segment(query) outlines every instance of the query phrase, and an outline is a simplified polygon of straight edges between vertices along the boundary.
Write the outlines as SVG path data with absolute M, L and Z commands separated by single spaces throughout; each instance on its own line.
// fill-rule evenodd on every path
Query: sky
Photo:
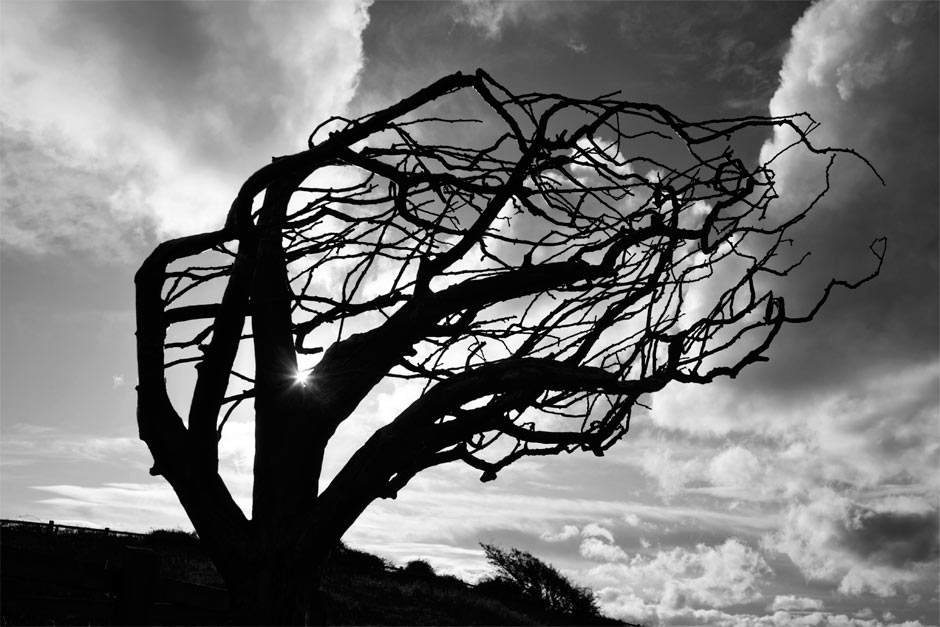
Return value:
M 443 466 L 418 477 L 393 501 L 377 501 L 347 533 L 346 542 L 401 563 L 418 558 L 472 581 L 488 572 L 479 542 L 528 550 L 595 591 L 605 614 L 653 625 L 937 625 L 940 620 L 940 397 L 938 241 L 938 4 L 925 2 L 513 2 L 18 2 L 2 0 L 0 15 L 0 516 L 135 530 L 190 526 L 167 483 L 148 474 L 152 459 L 136 435 L 133 272 L 162 239 L 219 227 L 241 181 L 273 157 L 303 149 L 311 129 L 332 114 L 355 116 L 383 107 L 449 73 L 483 68 L 516 93 L 538 90 L 586 98 L 618 90 L 629 100 L 662 104 L 687 120 L 808 112 L 820 123 L 814 143 L 855 149 L 872 161 L 884 185 L 858 160 L 842 160 L 832 174 L 833 190 L 793 236 L 798 246 L 813 253 L 788 286 L 797 295 L 815 296 L 831 276 L 859 278 L 874 268 L 868 244 L 877 237 L 889 238 L 883 273 L 858 291 L 836 293 L 814 322 L 784 330 L 763 364 L 709 386 L 667 386 L 633 422 L 630 434 L 604 458 L 574 455 L 520 462 L 486 485 L 465 468 Z M 338 436 L 328 467 L 407 402 L 407 390 L 383 383 Z M 238 417 L 227 427 L 221 450 L 223 473 L 242 505 L 250 492 L 250 421 Z M 789 152 L 774 163 L 782 205 L 798 203 L 821 184 L 819 162 Z M 750 161 L 772 154 L 786 138 L 767 135 L 741 148 Z

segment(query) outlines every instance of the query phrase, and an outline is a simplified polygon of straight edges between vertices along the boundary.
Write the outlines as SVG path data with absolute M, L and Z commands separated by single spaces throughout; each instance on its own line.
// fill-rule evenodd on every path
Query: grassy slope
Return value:
M 603 618 L 586 619 L 546 613 L 520 600 L 495 599 L 475 591 L 473 587 L 455 578 L 392 568 L 380 558 L 363 552 L 341 547 L 335 554 L 325 576 L 324 595 L 330 622 L 337 625 L 622 625 L 626 623 Z M 93 530 L 51 534 L 35 528 L 3 526 L 0 536 L 0 553 L 5 549 L 58 559 L 63 558 L 86 564 L 100 565 L 118 558 L 123 547 L 128 545 L 149 548 L 160 554 L 161 576 L 209 586 L 225 587 L 195 537 L 178 531 L 157 531 L 145 536 L 106 536 Z

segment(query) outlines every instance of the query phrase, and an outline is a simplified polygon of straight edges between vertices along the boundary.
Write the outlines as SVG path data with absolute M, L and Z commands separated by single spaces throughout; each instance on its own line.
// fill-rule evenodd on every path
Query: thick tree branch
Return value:
M 815 147 L 807 137 L 817 124 L 807 114 L 687 122 L 658 105 L 626 101 L 613 94 L 584 100 L 551 94 L 513 94 L 480 70 L 475 75 L 454 74 L 379 112 L 353 120 L 332 117 L 333 133 L 313 132 L 304 151 L 276 158 L 248 178 L 234 199 L 222 230 L 163 243 L 143 264 L 137 276 L 140 435 L 154 455 L 154 471 L 168 478 L 200 532 L 214 535 L 214 553 L 255 562 L 270 554 L 324 555 L 374 498 L 395 496 L 421 470 L 458 460 L 480 471 L 486 481 L 519 459 L 580 451 L 602 455 L 629 430 L 633 408 L 670 383 L 705 384 L 762 362 L 786 325 L 812 321 L 836 287 L 855 289 L 878 274 L 884 257 L 883 243 L 872 244 L 879 266 L 861 281 L 833 279 L 805 314 L 791 313 L 779 287 L 808 255 L 789 256 L 793 227 L 805 221 L 829 189 L 832 161 L 852 150 Z M 819 193 L 800 208 L 778 201 L 771 165 L 749 163 L 734 154 L 736 137 L 753 129 L 793 132 L 792 149 L 830 157 Z M 420 382 L 411 405 L 368 439 L 321 494 L 317 495 L 323 452 L 331 437 L 383 380 Z M 245 399 L 254 399 L 255 456 L 252 524 L 236 506 L 218 476 L 218 444 L 225 421 L 242 419 Z M 169 402 L 165 369 L 182 372 L 195 363 L 195 388 L 186 422 Z M 461 146 L 439 143 L 447 126 L 472 125 Z M 254 372 L 235 373 L 235 358 L 249 340 Z M 458 91 L 471 96 L 451 119 L 444 99 Z

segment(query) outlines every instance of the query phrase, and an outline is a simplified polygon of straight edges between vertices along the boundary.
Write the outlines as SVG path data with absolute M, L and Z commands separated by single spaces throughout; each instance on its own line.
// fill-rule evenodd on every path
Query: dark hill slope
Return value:
M 158 563 L 158 576 L 146 582 L 145 591 L 151 611 L 139 624 L 231 624 L 231 616 L 225 608 L 224 585 L 195 536 L 179 531 L 158 530 L 144 535 L 82 528 L 4 521 L 0 529 L 0 599 L 3 625 L 44 624 L 122 624 L 128 622 L 126 578 L 137 577 L 129 564 L 140 562 L 141 556 Z M 454 577 L 435 575 L 430 568 L 396 568 L 375 555 L 340 546 L 335 552 L 325 577 L 324 592 L 328 622 L 337 625 L 626 625 L 621 622 L 601 617 L 579 617 L 547 612 L 521 599 L 495 598 Z

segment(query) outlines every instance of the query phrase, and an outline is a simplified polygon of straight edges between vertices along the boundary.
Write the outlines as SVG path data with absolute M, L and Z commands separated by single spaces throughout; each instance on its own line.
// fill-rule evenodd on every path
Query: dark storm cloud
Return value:
M 866 247 L 875 237 L 888 237 L 888 250 L 881 276 L 857 291 L 836 293 L 815 322 L 785 334 L 786 341 L 774 346 L 771 364 L 751 373 L 750 384 L 787 393 L 799 387 L 804 391 L 819 386 L 841 385 L 865 372 L 890 376 L 908 364 L 929 363 L 938 357 L 940 302 L 938 270 L 938 234 L 940 223 L 937 171 L 940 166 L 938 111 L 938 13 L 936 4 L 916 4 L 916 17 L 900 17 L 897 4 L 867 4 L 858 32 L 831 27 L 804 30 L 791 53 L 805 64 L 784 72 L 784 84 L 777 107 L 808 109 L 823 126 L 813 135 L 816 144 L 851 147 L 867 157 L 885 180 L 884 187 L 860 161 L 846 160 L 833 172 L 833 191 L 803 227 L 794 232 L 798 251 L 812 251 L 804 272 L 796 272 L 786 287 L 804 307 L 819 296 L 830 277 L 854 280 L 868 274 L 876 263 Z M 823 162 L 808 160 L 785 164 L 784 195 L 805 202 L 809 190 L 821 189 Z
M 149 1 L 129 2 L 86 2 L 65 4 L 54 37 L 80 55 L 92 47 L 116 48 L 122 52 L 114 58 L 122 76 L 147 92 L 188 89 L 195 86 L 206 70 L 213 47 L 209 34 L 205 30 L 204 13 L 191 3 L 171 0 L 156 2 Z
M 936 505 L 895 496 L 876 505 L 857 502 L 823 488 L 811 500 L 787 507 L 780 530 L 762 540 L 765 549 L 787 555 L 807 579 L 838 584 L 839 593 L 854 596 L 873 594 L 885 599 L 922 586 L 936 590 L 937 565 L 940 554 L 938 547 L 938 511 Z
M 861 558 L 877 563 L 899 568 L 909 567 L 914 564 L 936 561 L 940 555 L 940 512 L 907 513 L 886 511 L 880 512 L 854 505 L 849 511 L 849 515 L 843 530 L 842 542 L 847 549 Z
M 729 108 L 760 114 L 765 111 L 767 102 L 777 86 L 777 75 L 789 35 L 788 26 L 805 10 L 807 2 L 761 2 L 709 3 L 675 2 L 669 3 L 629 2 L 617 7 L 617 20 L 620 37 L 636 58 L 648 66 L 647 71 L 663 77 L 682 77 L 693 74 L 728 87 L 723 104 Z M 683 90 L 689 87 L 681 82 L 670 88 Z
M 797 2 L 759 3 L 759 9 L 743 3 L 561 2 L 505 2 L 424 3 L 420 12 L 409 2 L 386 1 L 375 4 L 370 10 L 372 20 L 363 40 L 368 59 L 359 94 L 363 113 L 378 106 L 374 96 L 382 95 L 382 106 L 456 70 L 471 71 L 481 66 L 513 92 L 541 91 L 589 98 L 619 90 L 627 100 L 660 104 L 689 119 L 710 119 L 750 113 L 763 113 L 773 91 L 790 27 L 806 5 Z M 765 135 L 752 138 L 744 152 L 754 156 Z

